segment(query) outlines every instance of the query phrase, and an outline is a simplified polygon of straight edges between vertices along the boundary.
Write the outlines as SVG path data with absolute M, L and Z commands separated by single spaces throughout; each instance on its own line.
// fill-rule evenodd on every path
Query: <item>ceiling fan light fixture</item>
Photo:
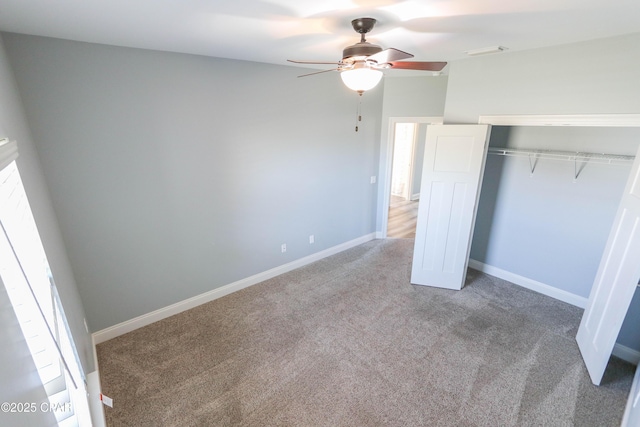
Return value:
M 405 59 L 414 58 L 412 54 L 393 48 L 382 49 L 382 47 L 370 43 L 366 41 L 365 35 L 372 30 L 376 22 L 375 18 L 359 18 L 352 20 L 353 29 L 360 35 L 360 42 L 346 47 L 343 51 L 342 59 L 337 62 L 287 60 L 290 62 L 302 64 L 336 64 L 337 68 L 304 74 L 297 77 L 303 77 L 333 71 L 339 71 L 344 84 L 350 89 L 360 94 L 375 87 L 380 81 L 383 75 L 382 70 L 391 68 L 397 69 L 439 72 L 448 64 L 444 62 L 404 61 Z
M 363 64 L 357 64 L 354 68 L 342 71 L 340 75 L 344 84 L 350 89 L 360 93 L 374 88 L 380 81 L 383 75 L 382 71 L 371 68 Z

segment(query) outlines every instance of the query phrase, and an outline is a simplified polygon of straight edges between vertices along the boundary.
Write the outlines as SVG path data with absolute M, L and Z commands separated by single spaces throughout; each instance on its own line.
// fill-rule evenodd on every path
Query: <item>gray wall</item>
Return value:
M 0 137 L 7 137 L 18 142 L 20 157 L 16 160 L 49 261 L 52 272 L 56 280 L 61 299 L 85 372 L 93 371 L 93 352 L 90 335 L 86 333 L 83 325 L 84 311 L 64 246 L 40 164 L 26 121 L 11 69 L 6 56 L 3 41 L 0 36 Z M 38 402 L 46 398 L 13 310 L 8 299 L 4 286 L 0 282 L 0 330 L 2 346 L 0 353 L 0 402 Z M 36 414 L 17 417 L 0 413 L 0 424 L 4 426 L 33 425 L 53 425 L 51 414 Z
M 395 74 L 394 76 L 388 76 L 384 78 L 384 84 L 383 125 L 388 123 L 388 118 L 395 117 L 442 117 L 444 110 L 445 101 L 447 94 L 447 86 L 448 78 L 446 75 L 436 76 L 424 75 L 426 76 L 412 76 L 402 77 L 402 75 Z
M 449 66 L 449 82 L 444 116 L 446 123 L 478 123 L 478 115 L 529 114 L 593 114 L 640 113 L 640 56 L 639 51 L 640 33 L 632 35 L 534 50 L 483 56 L 452 62 Z
M 345 88 L 336 72 L 298 79 L 308 69 L 98 45 L 5 33 L 7 49 L 51 191 L 91 329 L 99 330 L 375 231 L 376 186 L 370 184 L 370 177 L 377 174 L 378 146 L 383 88 L 379 87 L 363 95 L 361 131 L 354 132 L 358 96 Z M 287 253 L 281 254 L 280 244 L 287 243 Z M 315 245 L 308 244 L 310 234 L 315 235 Z
M 489 156 L 482 192 L 472 250 L 472 258 L 583 296 L 588 296 L 616 208 L 629 171 L 624 167 L 586 166 L 576 185 L 571 182 L 572 165 L 555 162 L 540 162 L 532 179 L 528 177 L 528 161 L 524 159 L 506 159 Z M 451 63 L 445 110 L 445 123 L 477 123 L 479 115 L 540 114 L 636 114 L 640 112 L 640 78 L 640 34 L 521 52 L 515 52 L 467 59 Z M 510 137 L 514 143 L 590 151 L 633 153 L 638 144 L 637 131 L 619 131 L 610 137 L 605 130 L 593 129 L 564 131 L 542 128 L 525 131 L 514 128 Z M 629 319 L 638 318 L 639 307 L 634 302 L 619 338 L 621 344 L 640 350 L 640 337 Z
M 640 325 L 640 289 L 637 288 L 623 323 L 617 342 L 630 348 L 640 351 L 640 328 L 637 326 Z

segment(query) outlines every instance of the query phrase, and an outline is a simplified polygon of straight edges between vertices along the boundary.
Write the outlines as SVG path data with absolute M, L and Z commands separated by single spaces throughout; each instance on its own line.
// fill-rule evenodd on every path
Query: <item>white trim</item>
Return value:
M 487 115 L 479 116 L 478 124 L 486 124 L 508 126 L 555 126 L 610 127 L 640 127 L 640 114 L 586 114 L 582 115 Z
M 414 182 L 414 173 L 416 158 L 415 160 L 416 150 L 416 146 L 418 135 L 418 124 L 413 122 L 413 134 L 411 143 L 410 156 L 410 165 L 408 183 L 406 193 L 408 200 L 411 200 L 411 196 L 413 192 Z M 393 150 L 395 151 L 395 140 Z
M 636 350 L 623 345 L 618 343 L 616 343 L 611 354 L 623 360 L 635 365 L 638 365 L 640 361 L 640 352 Z
M 93 333 L 92 338 L 95 345 L 109 340 L 142 327 L 219 298 L 248 287 L 330 256 L 375 239 L 377 233 L 371 233 L 361 237 L 338 245 L 305 257 L 254 275 L 223 286 L 185 300 L 176 303 Z
M 94 369 L 99 372 L 99 366 L 97 354 L 97 350 L 96 345 L 98 344 L 95 339 L 95 334 L 91 334 L 90 336 L 91 340 L 91 343 L 93 351 Z
M 444 119 L 443 116 L 432 116 L 416 117 L 413 116 L 409 117 L 390 117 L 389 120 L 390 124 L 401 123 L 409 123 L 430 124 L 443 124 Z M 390 135 L 393 137 L 393 131 Z
M 93 427 L 106 427 L 106 423 L 103 405 L 100 399 L 101 387 L 99 373 L 96 366 L 96 370 L 87 375 L 87 396 L 92 423 Z
M 482 272 L 502 279 L 523 287 L 553 298 L 584 309 L 587 303 L 587 298 L 576 295 L 549 285 L 518 275 L 496 267 L 488 265 L 473 259 L 469 259 L 469 267 Z
M 387 238 L 388 219 L 388 215 L 391 187 L 391 175 L 393 152 L 393 144 L 395 133 L 395 123 L 414 123 L 432 125 L 442 125 L 444 121 L 443 116 L 428 116 L 426 117 L 390 117 L 388 124 L 386 148 L 384 146 L 384 139 L 380 151 L 380 165 L 381 177 L 383 181 L 378 193 L 382 196 L 378 204 L 381 216 L 380 220 L 381 230 L 379 231 L 381 238 Z

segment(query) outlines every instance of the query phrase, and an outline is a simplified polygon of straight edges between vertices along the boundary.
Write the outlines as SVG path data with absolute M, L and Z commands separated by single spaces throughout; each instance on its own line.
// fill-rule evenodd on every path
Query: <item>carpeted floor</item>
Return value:
M 469 269 L 467 285 L 461 292 L 409 285 L 413 239 L 375 240 L 98 345 L 98 354 L 103 392 L 114 399 L 114 408 L 105 408 L 108 426 L 581 426 L 619 426 L 635 368 L 613 357 L 600 388 L 591 384 L 574 339 L 583 310 Z

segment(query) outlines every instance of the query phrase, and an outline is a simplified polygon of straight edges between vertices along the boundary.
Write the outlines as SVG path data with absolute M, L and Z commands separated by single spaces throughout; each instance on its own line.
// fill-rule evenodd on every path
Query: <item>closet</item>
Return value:
M 565 301 L 584 307 L 589 295 L 633 161 L 640 142 L 640 127 L 493 126 L 489 145 L 470 255 L 471 260 L 547 285 L 566 297 Z M 635 297 L 617 341 L 627 348 L 640 349 L 640 331 L 630 322 L 640 317 L 640 291 Z
M 589 127 L 503 126 L 495 122 L 488 140 L 479 134 L 488 130 L 486 126 L 454 125 L 435 127 L 428 131 L 422 184 L 423 194 L 419 208 L 411 283 L 456 289 L 464 285 L 464 272 L 467 264 L 510 281 L 586 309 L 577 338 L 594 383 L 599 383 L 627 309 L 631 319 L 636 317 L 637 306 L 630 306 L 640 275 L 634 260 L 640 250 L 636 229 L 640 216 L 639 198 L 640 164 L 636 159 L 640 137 L 640 127 Z M 639 355 L 640 342 L 632 325 L 621 328 L 620 339 L 628 344 L 617 344 Z M 588 299 L 593 287 L 596 298 Z

